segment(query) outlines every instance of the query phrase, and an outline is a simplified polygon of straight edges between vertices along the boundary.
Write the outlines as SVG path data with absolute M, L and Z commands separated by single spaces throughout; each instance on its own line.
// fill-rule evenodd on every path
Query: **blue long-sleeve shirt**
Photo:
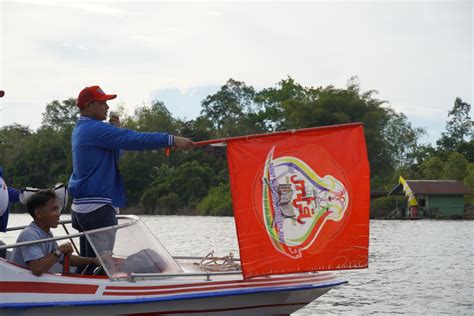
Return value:
M 83 116 L 81 116 L 76 124 L 72 134 L 72 146 L 73 172 L 69 181 L 69 188 L 74 204 L 107 204 L 117 207 L 125 207 L 125 192 L 122 177 L 119 170 L 118 165 L 121 150 L 149 150 L 167 147 L 173 145 L 174 136 L 166 133 L 143 133 L 116 127 L 110 124 Z

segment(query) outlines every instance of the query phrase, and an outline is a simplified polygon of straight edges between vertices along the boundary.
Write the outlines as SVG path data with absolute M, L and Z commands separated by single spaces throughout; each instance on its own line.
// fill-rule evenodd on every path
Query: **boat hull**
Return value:
M 52 306 L 48 307 L 32 306 L 24 308 L 18 306 L 14 308 L 0 309 L 0 315 L 7 315 L 86 315 L 90 316 L 97 315 L 189 315 L 261 315 L 290 314 L 302 308 L 331 289 L 326 287 L 326 288 L 271 292 L 265 293 L 241 294 L 200 298 L 193 298 L 178 300 L 166 301 L 144 302 L 140 303 L 139 300 L 131 301 L 125 303 L 115 302 L 111 302 L 99 305 L 95 304 L 86 305 L 64 306 Z
M 253 278 L 245 280 L 241 275 L 216 275 L 204 277 L 186 277 L 146 279 L 131 281 L 123 280 L 113 281 L 106 278 L 86 277 L 48 273 L 36 278 L 29 270 L 14 265 L 4 260 L 0 260 L 0 315 L 133 315 L 173 315 L 177 314 L 200 315 L 258 315 L 289 314 L 303 307 L 333 288 L 347 282 L 328 272 L 320 273 L 306 273 Z

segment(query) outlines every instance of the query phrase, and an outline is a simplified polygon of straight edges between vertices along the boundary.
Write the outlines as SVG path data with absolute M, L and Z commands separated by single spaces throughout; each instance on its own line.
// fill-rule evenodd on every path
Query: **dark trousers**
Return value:
M 80 213 L 72 212 L 71 216 L 72 218 L 72 227 L 81 232 L 110 226 L 117 225 L 118 221 L 116 217 L 116 211 L 111 205 L 105 205 L 90 213 Z M 103 232 L 93 233 L 89 233 L 88 236 L 80 236 L 80 255 L 86 257 L 95 257 L 106 251 L 112 251 L 115 243 L 115 230 L 108 230 Z M 85 267 L 78 267 L 77 273 L 82 273 Z M 90 239 L 95 246 L 94 247 L 89 244 Z M 98 253 L 93 250 L 96 249 Z

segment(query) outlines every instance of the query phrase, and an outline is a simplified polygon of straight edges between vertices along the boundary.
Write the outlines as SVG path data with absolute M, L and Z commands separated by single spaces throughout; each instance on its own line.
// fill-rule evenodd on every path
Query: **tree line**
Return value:
M 351 78 L 343 89 L 332 86 L 305 87 L 289 76 L 274 86 L 258 90 L 244 82 L 230 79 L 215 93 L 202 100 L 200 116 L 190 121 L 173 117 L 163 102 L 157 101 L 136 108 L 133 115 L 127 115 L 122 107 L 119 111 L 122 119 L 122 126 L 139 131 L 161 131 L 190 138 L 195 141 L 354 122 L 363 122 L 371 171 L 371 190 L 376 191 L 388 191 L 397 183 L 400 175 L 408 179 L 453 179 L 462 181 L 474 191 L 474 136 L 469 104 L 457 97 L 449 113 L 445 131 L 435 145 L 419 143 L 426 131 L 422 128 L 413 126 L 404 114 L 396 112 L 388 102 L 377 99 L 375 90 L 361 91 L 357 76 Z M 125 183 L 128 199 L 127 204 L 135 212 L 147 214 L 178 214 L 231 215 L 232 211 L 225 149 L 218 147 L 207 147 L 186 152 L 174 151 L 168 157 L 162 150 L 154 151 L 126 152 L 122 157 L 120 167 Z M 67 183 L 72 170 L 71 145 L 71 132 L 79 115 L 75 98 L 60 101 L 53 101 L 47 104 L 40 127 L 36 130 L 17 124 L 0 128 L 0 164 L 4 169 L 5 178 L 9 186 L 19 188 L 30 186 L 45 188 L 59 182 Z M 383 199 L 373 207 L 383 207 L 392 201 Z

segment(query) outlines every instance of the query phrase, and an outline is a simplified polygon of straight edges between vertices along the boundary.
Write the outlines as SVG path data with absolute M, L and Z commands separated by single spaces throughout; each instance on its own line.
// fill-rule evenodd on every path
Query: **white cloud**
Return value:
M 164 2 L 102 1 L 98 2 L 26 1 L 2 1 L 1 6 L 1 34 L 2 38 L 0 86 L 8 93 L 1 101 L 4 107 L 3 123 L 16 122 L 38 127 L 45 104 L 54 99 L 62 100 L 75 95 L 86 85 L 100 84 L 106 92 L 119 94 L 115 104 L 122 102 L 130 108 L 151 100 L 157 90 L 178 89 L 185 95 L 193 95 L 193 89 L 205 86 L 221 86 L 231 77 L 258 88 L 269 87 L 289 75 L 305 86 L 344 85 L 351 76 L 358 75 L 364 90 L 378 90 L 380 99 L 388 100 L 396 110 L 404 112 L 414 123 L 425 121 L 432 125 L 427 128 L 438 134 L 456 97 L 472 104 L 473 79 L 472 2 L 448 2 L 306 2 L 238 3 L 222 1 L 216 2 Z M 10 110 L 22 103 L 29 104 L 29 116 Z M 180 116 L 191 117 L 201 109 L 192 109 L 185 115 L 186 107 L 180 106 Z
M 91 13 L 102 15 L 108 15 L 113 16 L 120 17 L 124 15 L 124 11 L 121 10 L 111 6 L 113 4 L 111 1 L 111 5 L 107 5 L 99 3 L 69 3 L 69 4 L 66 2 L 65 6 L 75 9 L 82 10 Z

